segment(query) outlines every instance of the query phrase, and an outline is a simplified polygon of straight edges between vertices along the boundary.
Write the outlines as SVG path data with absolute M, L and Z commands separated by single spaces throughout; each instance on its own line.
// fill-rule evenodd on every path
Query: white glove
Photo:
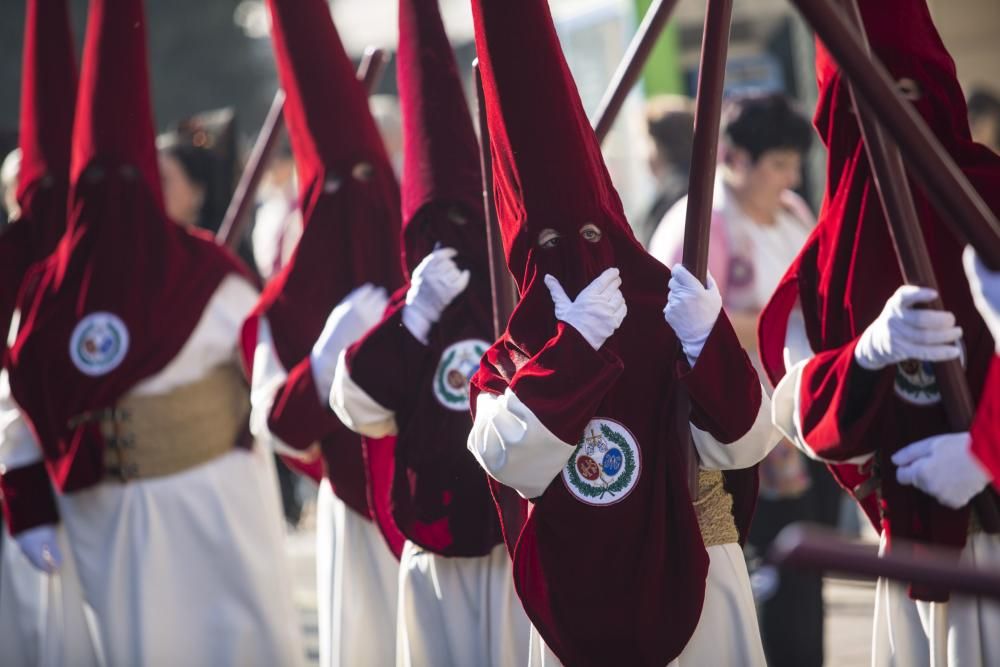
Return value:
M 708 287 L 703 286 L 700 281 L 681 264 L 675 264 L 671 270 L 672 275 L 668 284 L 669 290 L 668 300 L 663 312 L 666 322 L 674 331 L 681 344 L 690 365 L 694 366 L 717 320 L 722 308 L 722 297 L 711 274 L 707 276 Z
M 888 300 L 881 314 L 862 334 L 855 349 L 855 358 L 859 365 L 868 370 L 879 370 L 907 360 L 941 362 L 959 358 L 961 352 L 959 343 L 962 333 L 953 314 L 947 311 L 919 310 L 913 307 L 918 304 L 929 302 L 938 297 L 935 290 L 904 284 Z
M 333 383 L 338 359 L 342 351 L 358 340 L 382 319 L 388 300 L 386 290 L 368 282 L 352 291 L 336 306 L 329 316 L 322 332 L 313 347 L 311 354 L 311 367 L 314 382 L 322 404 L 326 406 Z
M 980 314 L 983 318 L 994 340 L 997 354 L 1000 354 L 1000 272 L 991 272 L 981 261 L 972 246 L 967 246 L 963 255 L 963 262 L 975 305 Z
M 911 485 L 935 498 L 941 504 L 954 509 L 962 508 L 991 481 L 991 476 L 970 450 L 971 440 L 968 432 L 936 435 L 913 443 L 893 454 L 892 460 L 898 467 L 896 475 L 900 484 Z
M 433 251 L 422 260 L 415 269 L 412 275 L 402 314 L 402 320 L 404 325 L 416 339 L 426 345 L 431 326 L 439 320 L 446 307 L 468 286 L 470 278 L 470 270 L 459 270 L 453 259 L 458 254 L 454 248 L 441 248 Z
M 13 537 L 24 554 L 34 567 L 40 571 L 50 574 L 57 572 L 61 566 L 63 559 L 58 543 L 55 525 L 41 525 L 21 532 Z
M 568 324 L 578 331 L 594 349 L 598 350 L 611 335 L 619 328 L 627 313 L 626 303 L 620 290 L 621 282 L 620 274 L 618 268 L 610 268 L 603 272 L 578 294 L 575 300 L 570 300 L 558 280 L 549 274 L 544 277 L 544 282 L 551 294 L 554 304 L 556 318 Z

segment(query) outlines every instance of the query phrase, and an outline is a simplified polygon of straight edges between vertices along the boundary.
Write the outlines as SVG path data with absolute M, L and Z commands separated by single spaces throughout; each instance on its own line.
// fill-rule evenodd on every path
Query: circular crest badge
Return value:
M 446 408 L 457 411 L 469 411 L 470 382 L 472 377 L 479 368 L 480 359 L 489 347 L 487 342 L 475 338 L 454 343 L 444 350 L 433 379 L 433 393 L 437 400 Z
M 938 404 L 942 399 L 933 363 L 924 361 L 908 360 L 897 364 L 894 383 L 894 393 L 908 403 L 920 406 L 928 406 Z M 960 341 L 960 363 L 964 368 L 966 364 L 966 353 L 964 345 Z
M 83 374 L 94 377 L 103 375 L 112 371 L 122 362 L 129 348 L 129 332 L 123 321 L 117 316 L 108 312 L 95 312 L 86 316 L 76 325 L 71 336 L 69 352 L 74 364 Z
M 941 401 L 941 395 L 933 365 L 929 362 L 913 360 L 908 360 L 897 364 L 894 386 L 894 390 L 897 396 L 909 403 L 921 406 L 933 405 Z
M 563 470 L 562 475 L 565 486 L 579 500 L 589 505 L 602 506 L 618 503 L 628 496 L 634 488 L 639 478 L 641 467 L 641 458 L 637 442 L 629 430 L 621 424 L 612 420 L 596 418 L 588 423 L 574 453 Z

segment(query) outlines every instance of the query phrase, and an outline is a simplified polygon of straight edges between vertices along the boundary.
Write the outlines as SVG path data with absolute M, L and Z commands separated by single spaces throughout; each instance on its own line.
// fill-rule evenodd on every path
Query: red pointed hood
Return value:
M 154 201 L 162 208 L 162 197 L 155 145 L 155 135 L 151 100 L 144 11 L 141 2 L 131 0 L 109 6 L 106 0 L 91 4 L 84 58 L 90 66 L 81 70 L 80 93 L 75 115 L 71 169 L 71 180 L 75 186 L 80 181 L 85 169 L 96 163 L 112 168 L 127 165 L 136 170 Z
M 267 315 L 279 359 L 289 369 L 308 355 L 331 310 L 353 289 L 367 281 L 393 290 L 402 282 L 399 243 L 400 208 L 398 186 L 368 104 L 368 97 L 343 46 L 325 0 L 267 0 L 272 22 L 272 35 L 279 78 L 287 96 L 284 113 L 298 172 L 304 231 L 293 257 L 265 289 L 255 315 Z M 245 360 L 250 363 L 256 341 L 254 317 L 243 335 Z
M 397 291 L 381 322 L 370 330 L 362 340 L 347 350 L 346 359 L 352 379 L 373 398 L 396 411 L 398 431 L 394 443 L 390 512 L 381 512 L 377 501 L 375 517 L 391 545 L 398 530 L 418 546 L 448 557 L 478 557 L 489 553 L 501 537 L 485 477 L 466 446 L 470 424 L 467 403 L 444 404 L 438 389 L 447 359 L 484 349 L 491 334 L 492 313 L 478 146 L 453 56 L 435 0 L 400 0 L 397 68 L 403 119 L 404 166 L 403 183 L 405 261 L 411 270 L 437 245 L 458 249 L 456 263 L 472 275 L 468 286 L 443 312 L 422 346 L 401 325 L 406 291 Z M 373 457 L 368 457 L 373 498 L 385 498 Z M 369 452 L 378 450 L 382 445 L 368 441 Z
M 67 0 L 44 2 L 40 0 L 28 0 L 23 54 L 19 146 L 22 152 L 17 191 L 17 197 L 26 217 L 31 217 L 32 198 L 39 185 L 61 183 L 64 190 L 69 177 L 70 149 L 77 81 L 77 68 Z
M 538 234 L 548 227 L 562 234 L 564 248 L 571 246 L 578 254 L 575 261 L 585 261 L 591 279 L 610 264 L 611 256 L 579 238 L 581 225 L 595 223 L 606 236 L 615 237 L 615 245 L 639 249 L 626 220 L 622 205 L 605 166 L 599 146 L 562 53 L 547 3 L 521 0 L 512 4 L 481 1 L 473 3 L 477 50 L 480 59 L 494 167 L 494 187 L 501 232 L 509 266 L 523 291 L 530 266 L 537 261 Z
M 29 265 L 51 253 L 65 229 L 65 212 L 69 173 L 70 147 L 77 79 L 76 61 L 70 23 L 68 0 L 29 0 L 27 4 L 22 67 L 19 147 L 22 154 L 18 171 L 17 199 L 21 208 L 21 218 L 0 235 L 0 364 L 5 353 L 8 327 L 22 278 Z
M 514 549 L 514 585 L 532 622 L 552 650 L 566 664 L 666 664 L 679 654 L 693 632 L 703 595 L 707 557 L 700 545 L 687 484 L 684 447 L 688 447 L 690 411 L 680 387 L 680 345 L 664 318 L 670 272 L 641 248 L 629 226 L 559 44 L 547 0 L 473 0 L 473 14 L 493 159 L 494 191 L 502 239 L 510 271 L 518 282 L 521 297 L 502 338 L 487 351 L 473 380 L 473 406 L 479 390 L 500 395 L 510 388 L 562 442 L 577 443 L 594 418 L 613 420 L 634 435 L 644 471 L 633 494 L 608 513 L 579 500 L 564 480 L 556 479 L 531 507 L 524 526 L 505 525 L 505 539 Z M 618 267 L 628 312 L 619 329 L 596 352 L 573 328 L 555 319 L 552 296 L 542 280 L 547 273 L 559 280 L 570 299 L 606 269 Z M 725 317 L 712 334 L 729 356 L 723 364 L 753 405 L 760 386 Z M 605 603 L 622 612 L 602 619 L 604 635 L 622 638 L 618 643 L 602 642 L 587 624 L 589 588 L 580 584 L 598 570 L 613 573 L 615 584 L 600 590 Z M 727 473 L 727 487 L 733 495 L 738 527 L 745 530 L 755 498 L 755 470 Z M 539 245 L 543 229 L 561 235 L 553 244 Z M 663 628 L 654 638 L 636 632 L 643 627 Z
M 791 285 L 804 269 L 814 283 L 798 291 L 816 320 L 807 319 L 814 348 L 837 347 L 854 338 L 878 313 L 893 290 L 902 282 L 846 82 L 830 53 L 818 42 L 816 62 L 819 97 L 814 123 L 828 150 L 827 189 L 816 229 L 783 283 Z M 934 25 L 925 0 L 859 0 L 859 5 L 872 51 L 904 89 L 918 91 L 909 98 L 917 111 L 991 208 L 1000 212 L 1000 157 L 972 142 L 967 119 L 967 109 L 953 62 Z M 966 329 L 968 337 L 982 330 L 961 271 L 962 242 L 952 235 L 917 183 L 911 183 L 926 242 L 931 251 L 946 306 L 974 326 Z M 765 309 L 761 328 L 763 361 L 774 381 L 781 376 L 784 317 L 794 300 L 779 290 L 777 298 L 783 306 Z
M 146 24 L 141 0 L 91 0 L 74 126 L 67 230 L 54 254 L 39 267 L 37 289 L 21 307 L 23 315 L 20 331 L 11 351 L 11 383 L 15 398 L 31 419 L 56 482 L 63 488 L 80 488 L 103 476 L 100 454 L 104 444 L 95 424 L 78 417 L 111 406 L 140 381 L 157 373 L 179 353 L 224 275 L 241 272 L 235 259 L 206 236 L 192 233 L 167 220 L 163 211 L 153 133 L 146 49 Z
M 486 242 L 482 211 L 482 184 L 477 140 L 452 49 L 447 37 L 436 0 L 399 0 L 399 44 L 397 54 L 397 75 L 402 113 L 404 158 L 402 188 L 404 251 L 407 266 L 411 269 L 438 243 L 459 249 L 460 253 L 473 254 L 475 263 L 486 267 Z

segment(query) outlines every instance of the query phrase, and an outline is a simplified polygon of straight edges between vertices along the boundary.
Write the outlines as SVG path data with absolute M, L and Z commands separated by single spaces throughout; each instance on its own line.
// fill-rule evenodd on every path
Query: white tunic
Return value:
M 348 507 L 336 497 L 325 479 L 320 486 L 317 505 L 317 605 L 320 646 L 319 667 L 387 666 L 395 663 L 395 643 L 383 636 L 383 629 L 396 612 L 398 563 L 375 524 Z M 274 449 L 284 454 L 301 457 L 304 453 L 285 444 L 269 430 L 267 422 L 276 394 L 287 378 L 287 372 L 275 353 L 267 319 L 262 318 L 259 324 L 251 394 L 251 431 L 259 441 L 269 442 Z M 329 396 L 329 381 L 323 378 L 330 374 L 321 370 L 333 363 L 342 350 L 324 350 L 333 360 L 313 356 L 314 380 L 320 393 Z M 306 455 L 318 455 L 316 450 Z
M 397 620 L 397 667 L 487 665 L 494 667 L 523 667 L 527 662 L 530 623 L 513 588 L 510 560 L 503 545 L 497 545 L 489 555 L 475 558 L 449 558 L 423 550 L 408 541 L 404 546 L 399 569 L 399 600 Z M 378 403 L 350 378 L 343 352 L 337 366 L 330 399 L 331 405 L 344 423 L 357 432 L 370 437 L 383 437 L 397 433 L 394 413 Z
M 71 664 L 86 667 L 98 664 L 85 618 L 84 603 L 73 557 L 63 527 L 57 527 L 58 548 L 64 559 L 58 573 L 48 575 L 35 568 L 5 530 L 0 540 L 0 664 L 16 667 L 54 667 Z M 11 396 L 6 371 L 0 371 L 0 467 L 12 468 L 41 460 L 41 453 Z
M 509 388 L 500 396 L 483 393 L 478 396 L 476 419 L 467 445 L 489 475 L 527 498 L 535 498 L 541 495 L 566 464 L 576 448 L 558 439 Z M 734 543 L 708 547 L 709 565 L 703 611 L 695 631 L 681 655 L 671 663 L 672 667 L 695 667 L 703 665 L 749 665 L 762 667 L 766 664 L 746 565 L 739 545 Z M 781 439 L 770 421 L 770 401 L 762 391 L 762 402 L 755 421 L 747 433 L 737 441 L 726 445 L 692 425 L 691 431 L 703 470 L 726 470 L 750 467 L 763 459 Z M 532 627 L 530 662 L 531 666 L 561 664 Z
M 879 579 L 877 583 L 874 616 L 872 666 L 877 667 L 930 666 L 931 642 L 946 635 L 947 667 L 985 667 L 1000 664 L 1000 604 L 980 598 L 955 597 L 947 604 L 915 601 L 908 596 L 905 584 Z M 788 371 L 773 393 L 773 421 L 786 437 L 811 458 L 822 460 L 805 439 L 801 425 L 800 389 L 802 372 L 813 353 L 808 344 L 800 311 L 796 308 L 788 324 L 784 357 Z M 976 534 L 970 536 L 960 559 L 984 569 L 1000 567 L 1000 535 Z M 870 454 L 849 461 L 860 464 L 874 455 Z
M 179 665 L 213 667 L 221 665 L 298 665 L 304 658 L 285 554 L 282 512 L 270 452 L 257 445 L 252 451 L 236 450 L 178 474 L 122 484 L 108 480 L 84 491 L 59 496 L 59 506 L 77 563 L 84 594 L 94 613 L 96 635 L 107 665 Z M 182 350 L 161 372 L 134 387 L 135 394 L 157 395 L 196 381 L 223 362 L 235 360 L 239 329 L 258 298 L 249 283 L 232 275 L 222 282 Z

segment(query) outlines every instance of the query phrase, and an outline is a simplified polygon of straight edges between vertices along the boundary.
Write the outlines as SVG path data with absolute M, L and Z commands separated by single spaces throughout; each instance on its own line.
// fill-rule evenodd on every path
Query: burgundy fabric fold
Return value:
M 295 158 L 304 231 L 290 260 L 265 288 L 257 307 L 244 326 L 243 349 L 245 365 L 251 369 L 259 319 L 266 316 L 277 356 L 289 372 L 306 361 L 331 311 L 351 290 L 368 282 L 394 291 L 403 280 L 398 242 L 400 219 L 398 186 L 377 128 L 368 108 L 368 97 L 341 42 L 326 2 L 319 0 L 267 0 L 279 79 L 286 94 L 284 116 Z M 324 471 L 337 495 L 362 516 L 370 516 L 360 438 L 338 422 L 325 401 L 296 385 L 309 378 L 302 374 L 290 378 L 282 393 L 309 404 L 293 409 L 290 402 L 278 401 L 268 419 L 273 430 L 290 435 L 299 447 L 308 441 L 320 443 L 325 466 L 304 465 L 293 459 L 285 459 L 293 468 L 316 479 Z M 298 414 L 303 418 L 289 425 L 286 414 Z
M 56 250 L 32 273 L 33 287 L 19 305 L 22 313 L 20 329 L 9 356 L 12 393 L 33 426 L 56 486 L 68 492 L 94 484 L 103 477 L 103 440 L 93 419 L 94 413 L 110 408 L 137 383 L 159 372 L 180 352 L 224 276 L 241 273 L 238 261 L 206 236 L 185 230 L 164 217 L 157 170 L 146 56 L 145 19 L 141 0 L 91 1 L 74 122 L 67 229 Z
M 993 479 L 993 487 L 1000 490 L 1000 356 L 994 356 L 971 430 L 972 451 L 989 471 Z
M 524 527 L 516 534 L 505 521 L 505 539 L 513 550 L 515 587 L 535 627 L 560 660 L 569 665 L 630 664 L 664 666 L 681 653 L 699 620 L 709 564 L 689 494 L 684 463 L 693 414 L 720 441 L 747 432 L 760 406 L 760 395 L 750 388 L 757 378 L 723 313 L 694 369 L 689 374 L 676 336 L 664 320 L 670 272 L 642 249 L 632 234 L 559 45 L 549 8 L 545 0 L 473 0 L 473 13 L 493 159 L 494 191 L 505 254 L 521 295 L 503 337 L 490 348 L 473 382 L 473 406 L 479 391 L 498 394 L 509 388 L 555 435 L 578 448 L 560 476 L 531 504 Z M 572 328 L 555 320 L 552 298 L 542 279 L 548 273 L 558 279 L 571 299 L 610 266 L 620 270 L 628 314 L 617 332 L 597 352 Z M 752 471 L 731 477 L 737 518 L 749 519 L 755 497 L 756 473 Z M 560 235 L 553 248 L 539 246 L 540 233 L 549 228 Z M 590 223 L 601 235 L 582 233 Z M 600 614 L 600 631 L 595 631 L 594 613 Z M 615 483 L 599 481 L 611 474 Z
M 7 528 L 12 536 L 38 526 L 58 523 L 59 516 L 45 464 L 40 461 L 34 464 L 6 470 L 0 479 L 0 492 L 2 492 L 2 507 Z
M 0 234 L 0 366 L 6 354 L 7 334 L 23 276 L 30 265 L 51 253 L 65 230 L 66 200 L 69 183 L 71 139 L 77 80 L 77 68 L 67 0 L 29 0 L 27 4 L 22 59 L 19 146 L 21 157 L 16 195 L 21 211 L 21 216 Z
M 396 528 L 418 546 L 444 556 L 473 557 L 486 555 L 503 539 L 485 475 L 466 446 L 471 424 L 468 400 L 469 380 L 491 339 L 492 313 L 478 146 L 453 53 L 435 0 L 400 0 L 397 68 L 403 123 L 404 170 L 402 185 L 404 218 L 402 235 L 405 263 L 410 271 L 437 246 L 457 249 L 456 264 L 472 273 L 470 282 L 431 329 L 427 346 L 416 340 L 401 323 L 407 285 L 397 292 L 382 321 L 348 352 L 347 361 L 352 380 L 383 406 L 394 411 L 397 428 L 390 504 L 393 523 L 383 531 L 391 538 Z
M 817 44 L 817 75 L 821 91 L 814 122 L 828 150 L 827 187 L 817 226 L 760 317 L 759 334 L 762 361 L 774 384 L 786 373 L 781 355 L 789 316 L 797 300 L 801 304 L 809 340 L 817 356 L 804 368 L 800 396 L 804 440 L 821 456 L 834 460 L 875 452 L 874 466 L 834 465 L 831 470 L 845 488 L 861 492 L 860 502 L 876 526 L 895 536 L 959 548 L 965 543 L 968 508 L 953 512 L 913 489 L 897 485 L 891 455 L 906 444 L 949 430 L 931 365 L 907 362 L 872 376 L 853 362 L 854 343 L 902 281 L 845 79 L 824 46 Z M 966 106 L 953 63 L 934 26 L 925 0 L 860 0 L 859 4 L 873 52 L 908 90 L 916 90 L 912 104 L 990 207 L 1000 212 L 1000 157 L 971 141 Z M 963 329 L 967 377 L 974 396 L 979 396 L 994 348 L 992 340 L 973 304 L 960 262 L 964 243 L 954 237 L 929 202 L 923 188 L 912 182 L 915 203 L 945 307 L 954 313 Z M 873 474 L 881 479 L 881 504 L 874 493 Z

